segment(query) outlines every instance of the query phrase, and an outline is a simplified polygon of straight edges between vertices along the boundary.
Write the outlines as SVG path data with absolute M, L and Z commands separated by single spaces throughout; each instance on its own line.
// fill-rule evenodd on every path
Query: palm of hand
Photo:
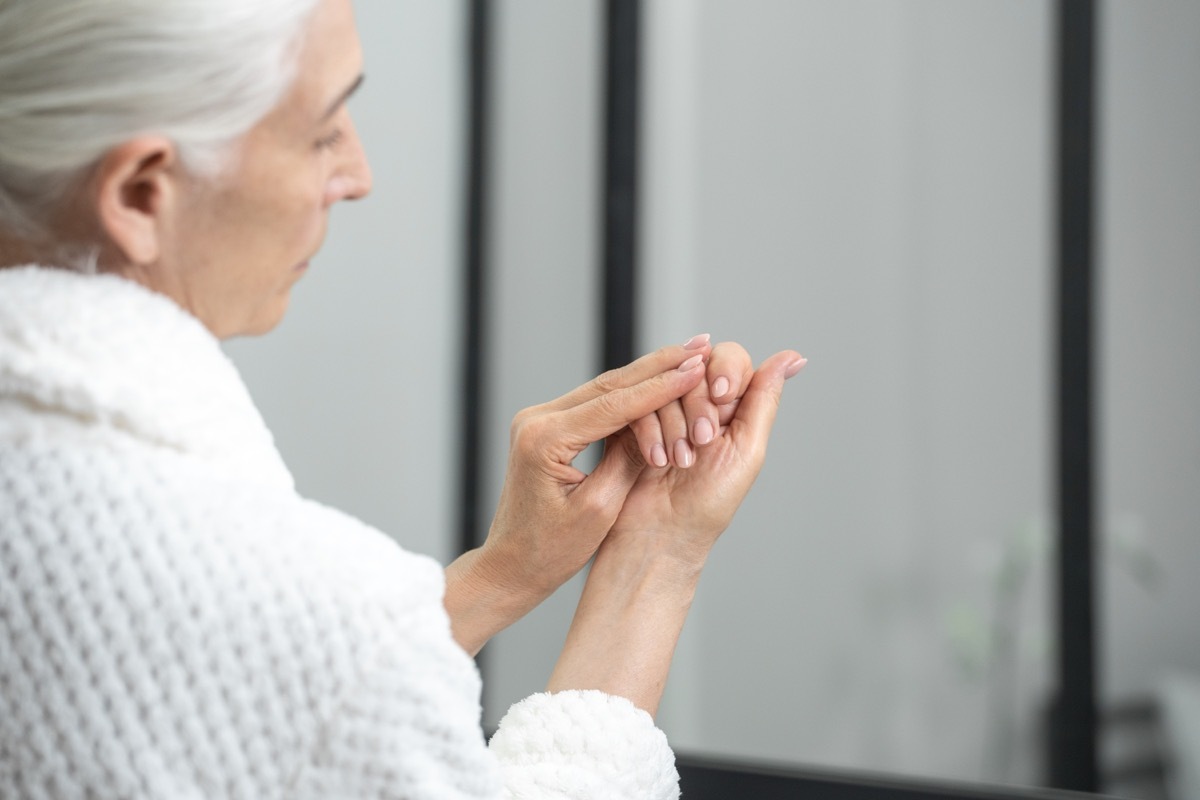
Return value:
M 719 407 L 719 429 L 713 441 L 697 450 L 695 462 L 690 468 L 671 467 L 642 469 L 601 549 L 615 543 L 639 538 L 663 551 L 702 564 L 715 540 L 725 530 L 760 470 L 765 458 L 768 438 L 776 416 L 784 381 L 798 372 L 806 362 L 797 352 L 783 351 L 766 360 L 753 375 L 742 396 Z M 619 437 L 632 435 L 624 431 L 614 439 Z
M 762 455 L 754 450 L 752 437 L 746 436 L 743 423 L 734 418 L 709 445 L 698 449 L 695 463 L 687 470 L 677 467 L 647 468 L 641 474 L 627 498 L 609 536 L 613 537 L 654 534 L 664 536 L 663 544 L 682 555 L 703 557 L 727 526 L 758 473 L 762 463 Z

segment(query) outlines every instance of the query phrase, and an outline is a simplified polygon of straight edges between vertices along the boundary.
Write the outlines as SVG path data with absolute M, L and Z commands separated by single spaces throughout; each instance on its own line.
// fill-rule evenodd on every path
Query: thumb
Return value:
M 574 492 L 580 501 L 594 508 L 611 509 L 610 525 L 615 520 L 628 494 L 645 468 L 645 461 L 639 450 L 636 439 L 629 431 L 623 431 L 606 439 L 603 454 L 598 464 Z
M 765 453 L 766 443 L 775 420 L 785 381 L 799 372 L 808 361 L 794 350 L 777 353 L 764 361 L 755 372 L 730 424 L 736 439 L 748 438 L 752 451 L 760 454 Z

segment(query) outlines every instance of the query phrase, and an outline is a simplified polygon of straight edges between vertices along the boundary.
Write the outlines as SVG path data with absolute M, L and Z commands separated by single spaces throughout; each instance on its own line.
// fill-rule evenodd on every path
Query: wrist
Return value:
M 638 569 L 649 575 L 654 575 L 659 582 L 673 581 L 682 586 L 694 586 L 706 563 L 710 547 L 695 545 L 683 531 L 665 528 L 614 528 L 607 537 L 597 556 L 596 562 L 620 562 L 627 569 Z
M 485 545 L 465 553 L 446 568 L 446 589 L 444 603 L 451 621 L 454 637 L 467 652 L 473 655 L 495 634 L 517 621 L 546 597 L 539 590 L 526 584 L 498 558 L 493 549 Z
M 635 536 L 628 529 L 602 543 L 591 568 L 562 653 L 548 683 L 547 690 L 594 689 L 627 698 L 653 716 L 661 699 L 674 649 L 692 603 L 703 564 L 694 558 L 681 558 L 673 549 L 663 546 L 665 532 L 639 531 Z

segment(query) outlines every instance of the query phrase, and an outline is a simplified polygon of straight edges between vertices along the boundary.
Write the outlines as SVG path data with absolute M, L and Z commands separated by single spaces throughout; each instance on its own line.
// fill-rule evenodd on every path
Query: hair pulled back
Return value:
M 216 174 L 234 143 L 274 106 L 294 77 L 294 57 L 304 23 L 318 0 L 0 0 L 0 233 L 31 240 L 50 235 L 46 224 L 67 195 L 108 150 L 139 134 L 158 133 L 173 140 L 185 165 L 199 174 Z

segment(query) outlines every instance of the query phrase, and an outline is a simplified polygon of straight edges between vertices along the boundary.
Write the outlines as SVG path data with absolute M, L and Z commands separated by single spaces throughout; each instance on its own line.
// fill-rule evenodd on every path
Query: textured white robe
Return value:
M 7 798 L 673 798 L 679 794 L 673 754 L 652 719 L 626 700 L 591 691 L 535 695 L 512 707 L 489 747 L 480 733 L 479 676 L 472 661 L 453 641 L 442 602 L 444 574 L 435 561 L 403 551 L 391 539 L 348 516 L 301 498 L 241 380 L 207 329 L 169 300 L 121 278 L 30 267 L 0 270 L 0 797 Z

